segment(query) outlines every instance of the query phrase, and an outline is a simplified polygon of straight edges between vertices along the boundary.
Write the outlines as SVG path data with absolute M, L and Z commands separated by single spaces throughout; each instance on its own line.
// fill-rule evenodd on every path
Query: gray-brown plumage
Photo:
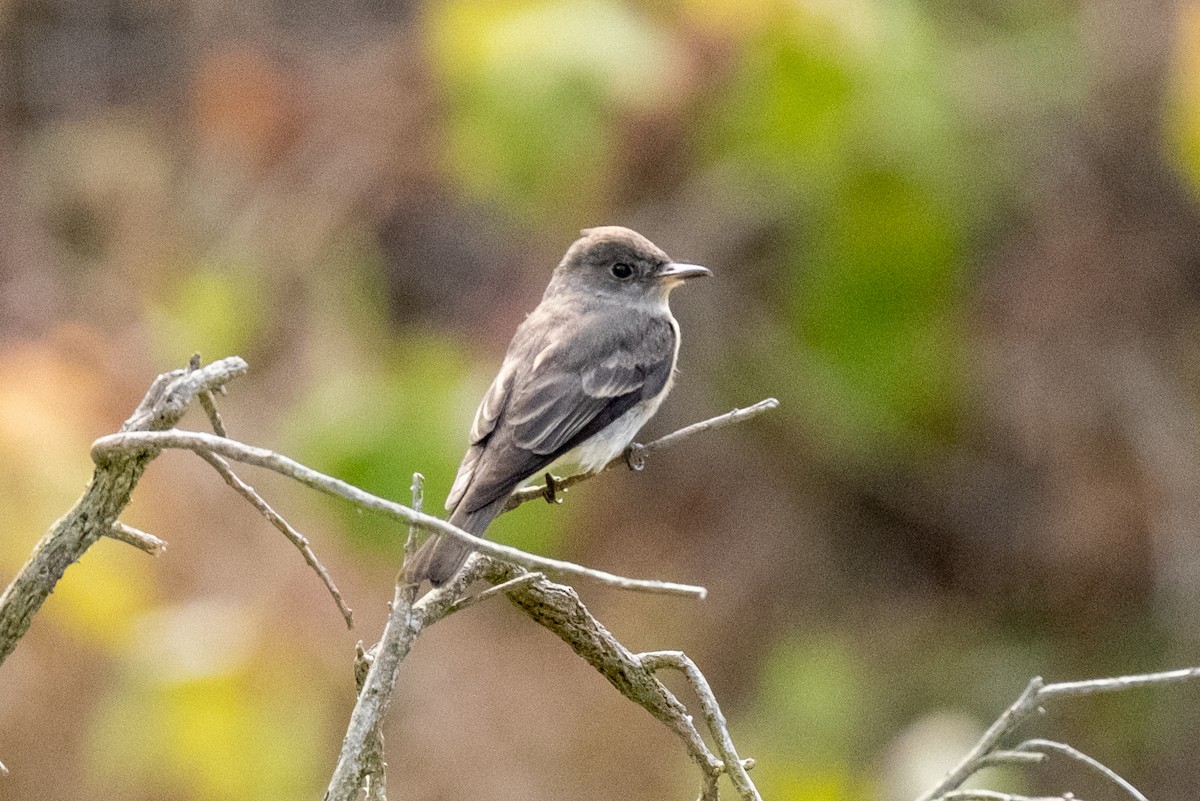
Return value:
M 517 329 L 500 370 L 478 408 L 470 434 L 470 443 L 447 501 L 451 524 L 481 536 L 515 488 L 562 457 L 589 471 L 598 470 L 626 448 L 642 425 L 653 415 L 670 388 L 679 346 L 679 331 L 668 305 L 669 292 L 687 278 L 710 274 L 704 267 L 673 263 L 661 249 L 632 230 L 614 226 L 589 229 L 570 248 L 554 272 L 540 304 Z M 470 547 L 449 538 L 434 536 L 419 549 L 407 571 L 412 582 L 428 579 L 437 586 L 449 580 L 470 554 Z

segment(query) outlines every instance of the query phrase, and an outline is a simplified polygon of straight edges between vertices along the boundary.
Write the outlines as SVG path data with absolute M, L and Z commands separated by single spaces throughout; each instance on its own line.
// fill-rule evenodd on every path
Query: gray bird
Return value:
M 539 306 L 520 324 L 498 373 L 481 402 L 470 431 L 470 443 L 446 503 L 452 525 L 481 536 L 516 487 L 557 461 L 573 463 L 588 472 L 598 471 L 630 445 L 636 433 L 656 411 L 671 388 L 680 341 L 679 327 L 668 306 L 669 292 L 689 278 L 712 275 L 705 267 L 673 262 L 666 253 L 638 233 L 624 227 L 608 226 L 583 230 L 555 270 Z M 443 584 L 453 576 L 471 553 L 470 547 L 449 537 L 433 536 L 417 551 L 407 572 L 410 581 Z

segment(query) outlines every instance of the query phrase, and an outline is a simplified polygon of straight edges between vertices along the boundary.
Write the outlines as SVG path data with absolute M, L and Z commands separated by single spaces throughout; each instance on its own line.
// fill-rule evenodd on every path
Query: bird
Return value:
M 516 488 L 554 463 L 572 463 L 586 472 L 597 472 L 628 447 L 639 430 L 654 415 L 673 385 L 681 333 L 667 302 L 672 291 L 687 280 L 712 274 L 705 266 L 674 262 L 664 251 L 638 232 L 617 225 L 584 229 L 553 272 L 540 303 L 518 327 L 495 378 L 481 400 L 469 432 L 469 444 L 446 502 L 450 524 L 481 537 Z M 410 582 L 443 585 L 454 576 L 473 550 L 468 544 L 444 535 L 433 535 L 413 555 L 405 572 Z

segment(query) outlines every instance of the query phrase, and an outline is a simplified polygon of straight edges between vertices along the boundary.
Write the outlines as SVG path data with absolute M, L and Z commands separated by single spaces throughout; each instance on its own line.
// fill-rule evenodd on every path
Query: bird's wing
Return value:
M 514 431 L 514 444 L 539 456 L 561 453 L 580 432 L 589 427 L 596 431 L 622 414 L 638 401 L 655 393 L 646 391 L 650 379 L 665 366 L 669 370 L 670 353 L 665 360 L 644 358 L 648 354 L 622 348 L 593 364 L 572 364 L 570 354 L 548 358 L 521 388 L 507 419 Z
M 668 318 L 647 317 L 636 327 L 637 335 L 615 331 L 601 321 L 577 326 L 569 335 L 549 339 L 549 344 L 514 370 L 497 418 L 489 434 L 469 450 L 459 477 L 470 461 L 470 475 L 452 497 L 456 503 L 466 498 L 468 510 L 486 505 L 613 422 L 641 400 L 657 396 L 667 384 L 674 363 L 675 333 Z
M 445 504 L 445 508 L 452 511 L 459 503 L 471 483 L 477 464 L 484 450 L 484 444 L 494 430 L 501 413 L 507 404 L 515 373 L 521 359 L 521 349 L 517 348 L 521 332 L 519 331 L 498 373 L 479 404 L 469 434 L 470 446 L 464 456 Z

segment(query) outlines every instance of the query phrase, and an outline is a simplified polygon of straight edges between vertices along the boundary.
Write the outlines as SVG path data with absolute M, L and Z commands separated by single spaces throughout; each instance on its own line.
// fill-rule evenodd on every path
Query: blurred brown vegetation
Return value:
M 706 583 L 711 598 L 699 604 L 581 587 L 590 606 L 632 649 L 683 647 L 707 672 L 767 798 L 813 800 L 911 798 L 1036 674 L 1073 679 L 1200 663 L 1200 441 L 1196 415 L 1200 286 L 1200 3 L 748 0 L 261 3 L 7 0 L 0 14 L 0 583 L 88 480 L 90 440 L 115 429 L 157 371 L 183 364 L 191 353 L 245 356 L 253 369 L 223 404 L 231 432 L 390 497 L 404 500 L 413 470 L 426 474 L 433 509 L 445 498 L 473 410 L 518 320 L 536 303 L 551 268 L 581 226 L 630 224 L 678 258 L 710 265 L 718 278 L 677 293 L 682 376 L 648 436 L 774 394 L 782 410 L 662 455 L 640 476 L 612 475 L 574 492 L 562 508 L 524 507 L 494 527 L 502 540 L 625 573 Z M 154 462 L 126 520 L 171 542 L 159 560 L 103 541 L 72 569 L 0 675 L 0 799 L 303 799 L 322 792 L 351 706 L 353 642 L 376 637 L 400 558 L 401 531 L 266 476 L 254 482 L 314 542 L 358 613 L 350 634 L 299 556 L 195 459 L 170 454 Z M 690 798 L 694 776 L 676 742 L 551 638 L 496 601 L 432 629 L 404 667 L 386 743 L 397 798 Z M 1180 688 L 1074 703 L 1047 718 L 1046 729 L 1120 768 L 1153 798 L 1191 798 L 1200 784 L 1200 695 Z M 1117 798 L 1069 764 L 992 778 L 999 787 Z

